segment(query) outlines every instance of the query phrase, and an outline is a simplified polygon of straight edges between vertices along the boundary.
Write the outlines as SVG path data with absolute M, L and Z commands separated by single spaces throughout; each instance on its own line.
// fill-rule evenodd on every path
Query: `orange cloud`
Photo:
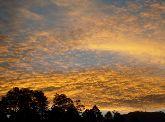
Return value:
M 104 3 L 103 1 L 75 0 L 51 0 L 47 1 L 43 0 L 30 0 L 21 2 L 19 6 L 16 1 L 12 2 L 2 2 L 0 9 L 0 25 L 2 33 L 11 39 L 0 37 L 0 65 L 1 74 L 0 79 L 0 94 L 4 94 L 10 89 L 15 86 L 43 90 L 50 100 L 56 92 L 61 93 L 65 93 L 74 99 L 78 98 L 82 100 L 87 107 L 97 103 L 103 109 L 116 108 L 121 110 L 130 109 L 137 109 L 142 106 L 146 106 L 152 109 L 164 107 L 163 101 L 164 95 L 164 69 L 165 60 L 164 47 L 164 35 L 165 31 L 164 26 L 164 5 L 157 2 L 153 3 L 149 1 L 141 3 L 139 2 L 127 2 L 122 5 L 118 5 L 111 3 Z M 160 101 L 156 101 L 152 98 L 160 99 Z M 136 107 L 134 103 L 138 103 Z

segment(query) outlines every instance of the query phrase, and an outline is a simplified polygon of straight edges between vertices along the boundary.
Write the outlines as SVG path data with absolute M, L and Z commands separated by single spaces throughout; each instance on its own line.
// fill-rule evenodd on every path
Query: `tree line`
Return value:
M 104 115 L 102 113 L 96 105 L 95 105 L 90 109 L 85 109 L 85 106 L 81 104 L 80 100 L 75 101 L 75 102 L 64 94 L 55 94 L 54 98 L 53 99 L 53 104 L 50 106 L 47 98 L 42 91 L 35 90 L 31 90 L 27 88 L 19 88 L 15 87 L 7 92 L 7 94 L 1 97 L 0 102 L 0 122 L 6 121 L 17 122 L 19 121 L 24 122 L 36 121 L 53 122 L 165 122 L 165 113 L 161 112 L 131 112 L 127 114 L 123 114 L 123 115 L 118 112 L 114 111 L 113 112 L 109 111 Z

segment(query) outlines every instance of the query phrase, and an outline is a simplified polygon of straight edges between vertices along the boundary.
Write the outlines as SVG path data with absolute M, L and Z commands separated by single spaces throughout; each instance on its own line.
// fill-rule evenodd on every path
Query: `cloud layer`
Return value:
M 165 92 L 164 90 L 165 56 L 164 52 L 165 38 L 165 2 L 162 0 L 127 0 L 123 1 L 119 0 L 54 0 L 9 0 L 0 0 L 0 72 L 0 85 L 0 94 L 4 94 L 8 89 L 14 86 L 30 87 L 43 90 L 49 95 L 59 91 L 67 93 L 74 98 L 80 97 L 88 105 L 91 101 L 95 101 L 103 108 L 109 108 L 109 101 L 113 102 L 114 106 L 121 106 L 125 109 L 134 106 L 134 102 L 142 101 L 146 104 L 147 101 L 151 109 L 165 107 L 163 101 Z M 109 74 L 108 69 L 118 74 L 109 78 Z M 82 97 L 78 95 L 81 92 L 80 88 L 85 91 Z M 46 81 L 48 85 L 46 89 L 43 85 Z M 71 83 L 69 88 L 63 86 L 67 86 L 67 82 Z M 97 80 L 92 78 L 96 76 L 100 77 Z M 127 84 L 128 88 L 124 88 L 123 84 Z M 109 91 L 103 96 L 105 89 Z M 144 97 L 139 93 L 145 92 Z M 52 80 L 48 78 L 52 74 Z M 136 90 L 137 95 L 133 94 Z M 148 91 L 152 88 L 152 92 Z M 89 86 L 92 88 L 87 88 Z

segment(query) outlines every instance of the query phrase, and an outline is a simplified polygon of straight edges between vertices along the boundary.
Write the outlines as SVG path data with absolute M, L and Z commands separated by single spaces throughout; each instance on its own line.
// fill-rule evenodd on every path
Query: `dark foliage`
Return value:
M 104 119 L 102 114 L 96 105 L 94 106 L 93 107 L 93 108 L 89 110 L 90 109 L 87 109 L 83 112 L 82 117 L 84 121 L 89 122 L 102 122 Z
M 11 90 L 4 96 L 1 98 L 0 103 L 0 122 L 6 121 L 17 122 L 19 121 L 24 122 L 36 121 L 49 122 L 165 122 L 165 113 L 161 112 L 133 112 L 126 114 L 122 115 L 119 113 L 114 111 L 112 112 L 109 111 L 103 116 L 101 112 L 97 106 L 96 105 L 91 109 L 86 109 L 85 111 L 85 107 L 81 104 L 80 100 L 78 100 L 74 102 L 64 94 L 57 94 L 54 96 L 53 103 L 51 108 L 48 108 L 48 102 L 46 97 L 42 91 L 31 90 L 26 88 L 24 88 L 20 89 L 16 87 Z
M 5 97 L 4 95 L 1 100 L 0 110 L 2 111 L 2 116 L 5 115 L 4 119 L 15 120 L 41 120 L 45 118 L 45 114 L 47 110 L 47 108 L 48 102 L 46 97 L 42 91 L 36 91 L 30 90 L 26 88 L 18 89 L 20 88 L 16 88 L 18 87 L 14 88 L 7 93 Z
M 126 119 L 127 122 L 165 122 L 165 113 L 161 112 L 131 112 L 122 116 Z

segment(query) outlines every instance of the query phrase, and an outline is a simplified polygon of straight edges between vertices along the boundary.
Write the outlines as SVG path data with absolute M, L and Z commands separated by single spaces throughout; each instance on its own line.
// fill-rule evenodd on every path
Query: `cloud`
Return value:
M 55 92 L 66 93 L 74 98 L 89 99 L 84 103 L 87 105 L 98 103 L 102 108 L 109 107 L 109 100 L 113 107 L 119 106 L 124 108 L 127 107 L 134 107 L 134 101 L 139 100 L 151 100 L 151 96 L 159 100 L 149 104 L 153 108 L 163 106 L 162 101 L 163 92 L 164 68 L 165 60 L 164 49 L 164 31 L 164 2 L 160 0 L 155 2 L 153 1 L 126 1 L 90 0 L 34 0 L 22 1 L 12 0 L 0 1 L 0 27 L 2 28 L 0 32 L 0 63 L 1 78 L 0 94 L 4 94 L 8 90 L 14 86 L 26 87 L 45 90 L 46 94 L 51 98 Z M 47 88 L 42 84 L 48 84 Z M 139 94 L 144 92 L 144 96 Z M 99 71 L 104 68 L 107 70 Z M 112 70 L 115 72 L 107 72 Z M 120 75 L 121 72 L 125 74 Z
M 98 105 L 102 108 L 111 109 L 116 108 L 118 111 L 125 107 L 128 107 L 134 110 L 141 109 L 145 108 L 147 103 L 147 108 L 154 109 L 164 107 L 163 100 L 164 102 L 164 95 L 163 84 L 163 78 L 156 77 L 150 76 L 144 76 L 145 71 L 141 71 L 141 75 L 137 75 L 136 70 L 129 70 L 136 73 L 130 77 L 127 70 L 123 70 L 123 73 L 117 72 L 110 69 L 104 68 L 106 69 L 99 70 L 93 69 L 80 72 L 75 72 L 64 74 L 57 73 L 46 75 L 41 74 L 20 76 L 23 78 L 17 80 L 17 82 L 5 82 L 1 81 L 2 84 L 0 88 L 1 89 L 0 94 L 4 94 L 10 89 L 15 86 L 20 87 L 27 87 L 33 89 L 40 90 L 44 90 L 46 95 L 48 96 L 49 100 L 53 100 L 52 99 L 55 93 L 63 93 L 74 99 L 80 99 L 87 107 L 91 107 L 94 104 Z M 45 83 L 47 86 L 45 87 Z
M 164 40 L 164 27 L 163 29 L 164 22 L 162 18 L 163 10 L 163 3 L 159 2 L 139 2 L 129 2 L 127 1 L 123 3 L 117 2 L 107 2 L 98 0 L 94 1 L 90 1 L 86 0 L 82 2 L 82 0 L 73 1 L 59 0 L 50 0 L 46 2 L 42 0 L 38 1 L 32 2 L 23 1 L 21 2 L 13 1 L 13 3 L 9 2 L 3 2 L 1 9 L 3 10 L 0 15 L 2 19 L 7 20 L 4 25 L 1 25 L 4 34 L 10 36 L 10 40 L 8 40 L 8 44 L 0 47 L 8 57 L 14 58 L 15 63 L 12 63 L 13 66 L 20 67 L 27 66 L 27 70 L 34 70 L 33 65 L 42 65 L 40 70 L 43 69 L 49 65 L 53 65 L 52 57 L 57 57 L 63 53 L 62 57 L 66 57 L 65 52 L 74 50 L 87 51 L 93 51 L 93 50 L 102 52 L 106 51 L 119 53 L 132 56 L 132 57 L 145 62 L 162 66 L 164 63 L 164 46 L 163 48 Z M 63 64 L 66 70 L 70 66 L 67 64 Z M 16 11 L 10 18 L 11 11 Z M 2 59 L 6 56 L 2 55 Z M 11 7 L 12 4 L 16 7 Z M 61 63 L 57 62 L 55 63 L 59 64 Z M 22 63 L 22 66 L 18 65 Z M 83 68 L 86 68 L 85 64 Z M 69 60 L 73 60 L 68 58 L 67 58 Z
M 44 18 L 42 16 L 30 11 L 26 9 L 19 9 L 20 14 L 19 12 L 19 14 L 20 18 L 24 17 L 24 19 L 32 20 L 39 21 L 40 21 Z M 22 16 L 21 17 L 21 15 L 22 15 Z

